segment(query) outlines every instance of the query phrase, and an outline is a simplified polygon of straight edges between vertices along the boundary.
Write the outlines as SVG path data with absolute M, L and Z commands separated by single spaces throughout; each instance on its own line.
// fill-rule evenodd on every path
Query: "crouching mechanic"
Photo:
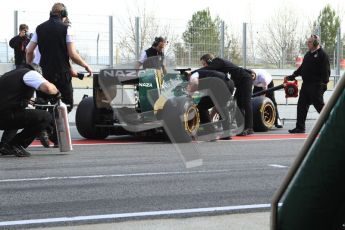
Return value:
M 18 157 L 27 157 L 31 154 L 25 150 L 42 130 L 46 129 L 50 125 L 52 118 L 48 112 L 42 110 L 30 109 L 26 109 L 30 100 L 33 96 L 35 89 L 52 96 L 60 94 L 55 86 L 44 79 L 42 75 L 35 71 L 33 67 L 29 65 L 25 65 L 21 68 L 5 73 L 0 79 L 0 130 L 23 129 L 20 133 L 18 133 L 8 142 L 2 145 L 0 152 L 3 155 L 14 155 Z
M 269 89 L 274 87 L 274 85 L 272 77 L 266 70 L 260 69 L 249 69 L 248 71 L 250 72 L 253 78 L 253 86 L 254 84 L 253 93 L 254 94 L 261 91 Z M 275 107 L 276 111 L 275 127 L 278 128 L 283 128 L 283 126 L 279 116 L 277 104 L 275 99 L 275 95 L 274 91 L 270 91 L 265 94 L 265 96 L 269 98 L 273 103 Z
M 234 85 L 232 81 L 224 73 L 212 70 L 205 70 L 199 69 L 192 72 L 189 78 L 189 84 L 187 90 L 191 93 L 197 91 L 202 91 L 206 92 L 208 96 L 202 97 L 198 105 L 199 112 L 200 116 L 200 120 L 201 124 L 206 124 L 211 122 L 210 114 L 209 113 L 209 109 L 215 106 L 217 110 L 221 116 L 222 120 L 223 133 L 220 139 L 231 139 L 230 125 L 229 114 L 228 102 L 231 98 L 232 94 L 234 90 Z M 215 131 L 214 126 L 210 126 L 210 134 Z

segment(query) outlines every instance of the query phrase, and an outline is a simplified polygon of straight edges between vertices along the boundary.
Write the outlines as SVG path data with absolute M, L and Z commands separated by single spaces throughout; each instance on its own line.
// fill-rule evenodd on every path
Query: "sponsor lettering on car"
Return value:
M 139 83 L 140 88 L 141 87 L 145 87 L 152 88 L 153 86 L 153 84 L 151 83 Z

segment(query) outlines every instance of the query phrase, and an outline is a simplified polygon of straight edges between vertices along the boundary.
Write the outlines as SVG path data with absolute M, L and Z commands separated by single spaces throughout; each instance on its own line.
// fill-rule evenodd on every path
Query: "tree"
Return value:
M 298 54 L 298 35 L 297 31 L 298 25 L 298 20 L 296 15 L 293 9 L 287 6 L 283 6 L 268 20 L 266 24 L 267 32 L 258 34 L 258 46 L 261 57 L 262 56 L 263 60 L 269 63 L 274 64 L 278 67 L 284 68 L 284 64 L 288 61 L 292 61 L 294 57 Z
M 173 43 L 176 37 L 171 30 L 171 26 L 168 24 L 164 24 L 159 21 L 155 16 L 153 11 L 147 11 L 147 6 L 138 6 L 138 7 L 135 13 L 128 11 L 129 17 L 124 20 L 120 19 L 119 24 L 124 26 L 119 32 L 120 41 L 118 45 L 120 52 L 121 60 L 126 62 L 131 61 L 136 61 L 136 45 L 137 43 L 135 17 L 139 17 L 139 53 L 146 49 L 150 47 L 155 37 L 162 36 L 166 38 L 171 43 Z M 165 53 L 166 57 L 171 56 L 169 50 Z
M 124 26 L 119 35 L 120 39 L 119 46 L 121 59 L 126 61 L 135 60 L 136 56 L 136 45 L 137 43 L 135 18 L 138 17 L 140 18 L 139 39 L 139 50 L 143 50 L 146 44 L 150 42 L 156 36 L 156 32 L 158 28 L 158 24 L 152 12 L 147 12 L 146 7 L 138 7 L 137 12 L 133 13 L 129 11 L 128 12 L 129 17 L 124 20 L 120 19 L 119 24 Z
M 191 65 L 191 46 L 188 46 L 188 47 L 182 42 L 178 42 L 180 43 L 175 43 L 174 50 L 175 57 L 175 61 L 177 66 L 186 67 L 190 67 Z
M 225 58 L 232 61 L 234 64 L 241 65 L 242 58 L 240 46 L 239 42 L 238 37 L 236 37 L 234 33 L 229 34 L 227 30 L 228 30 L 228 27 L 226 25 L 225 32 L 225 49 L 224 58 Z
M 220 31 L 219 29 L 220 21 L 219 17 L 212 19 L 208 8 L 204 10 L 198 11 L 192 15 L 192 19 L 187 23 L 187 28 L 183 34 L 183 38 L 184 46 L 183 53 L 188 53 L 192 60 L 190 61 L 192 65 L 199 65 L 199 59 L 203 54 L 208 53 L 219 54 L 220 46 Z M 175 56 L 180 56 L 182 55 L 176 52 Z
M 330 55 L 333 54 L 336 46 L 336 41 L 337 31 L 340 26 L 340 20 L 339 16 L 336 15 L 335 11 L 331 8 L 329 4 L 327 4 L 322 10 L 319 15 L 317 20 L 314 22 L 313 27 L 313 31 L 318 31 L 319 28 L 321 31 L 320 35 L 321 39 L 321 42 L 324 48 Z

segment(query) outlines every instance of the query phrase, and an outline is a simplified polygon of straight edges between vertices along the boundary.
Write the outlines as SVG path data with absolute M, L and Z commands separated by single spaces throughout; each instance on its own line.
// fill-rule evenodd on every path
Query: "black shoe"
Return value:
M 11 147 L 11 145 L 10 147 L 7 143 L 3 143 L 0 148 L 0 154 L 3 155 L 14 155 L 14 153 Z
M 305 129 L 295 128 L 291 130 L 288 130 L 289 133 L 305 133 Z
M 44 146 L 45 148 L 49 148 L 50 146 L 49 141 L 49 137 L 47 132 L 46 131 L 42 131 L 39 135 L 39 139 L 43 147 Z
M 225 136 L 227 137 L 222 137 L 218 139 L 220 140 L 232 140 L 232 137 L 230 136 Z
M 18 145 L 12 145 L 11 147 L 13 152 L 15 156 L 20 157 L 29 157 L 31 154 L 25 150 L 22 146 Z
M 250 135 L 254 133 L 253 129 L 246 129 L 241 132 L 242 133 L 237 134 L 237 136 L 245 136 Z

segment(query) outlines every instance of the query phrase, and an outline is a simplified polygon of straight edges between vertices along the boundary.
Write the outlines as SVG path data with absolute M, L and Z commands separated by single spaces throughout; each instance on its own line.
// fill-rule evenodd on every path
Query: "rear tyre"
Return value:
M 107 129 L 105 128 L 96 127 L 95 125 L 97 122 L 97 110 L 94 103 L 93 98 L 94 97 L 85 97 L 79 104 L 77 108 L 76 115 L 76 126 L 79 133 L 79 134 L 85 138 L 90 139 L 102 139 L 106 138 L 109 134 Z
M 200 121 L 199 112 L 196 105 L 193 102 L 191 98 L 185 97 L 181 96 L 183 97 L 179 97 L 168 99 L 163 108 L 162 114 L 162 118 L 164 123 L 164 127 L 165 131 L 168 135 L 171 141 L 175 143 L 186 143 L 191 142 L 193 138 L 196 134 L 198 127 L 199 129 Z
M 254 97 L 252 100 L 253 112 L 253 128 L 255 132 L 265 132 L 272 128 L 276 119 L 276 109 L 273 103 L 269 98 L 262 96 L 258 97 Z

